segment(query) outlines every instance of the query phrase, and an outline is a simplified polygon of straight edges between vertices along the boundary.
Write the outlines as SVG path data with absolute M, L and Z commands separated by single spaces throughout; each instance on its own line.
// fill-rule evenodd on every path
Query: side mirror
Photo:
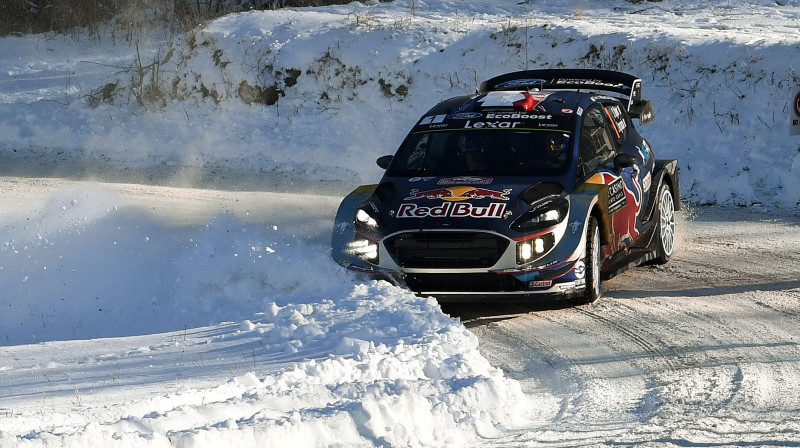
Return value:
M 625 168 L 633 167 L 636 162 L 636 157 L 629 154 L 625 154 L 621 153 L 614 157 L 614 171 L 618 174 Z
M 392 154 L 379 157 L 376 161 L 377 165 L 381 168 L 385 170 L 388 168 L 390 163 L 393 158 Z
M 641 125 L 652 123 L 654 120 L 654 116 L 653 107 L 651 101 L 639 101 L 629 107 L 629 112 L 632 118 L 638 118 Z

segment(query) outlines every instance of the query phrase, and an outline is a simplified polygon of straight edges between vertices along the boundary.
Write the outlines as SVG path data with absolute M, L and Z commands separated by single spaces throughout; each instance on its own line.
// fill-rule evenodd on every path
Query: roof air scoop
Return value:
M 497 110 L 521 110 L 527 112 L 531 111 L 541 102 L 547 97 L 547 94 L 538 93 L 532 94 L 526 91 L 494 91 L 488 93 L 478 101 L 482 110 L 486 111 Z

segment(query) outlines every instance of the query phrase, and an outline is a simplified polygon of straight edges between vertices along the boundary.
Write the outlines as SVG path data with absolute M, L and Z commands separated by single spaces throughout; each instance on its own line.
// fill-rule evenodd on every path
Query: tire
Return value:
M 658 203 L 659 217 L 657 233 L 657 247 L 655 251 L 656 255 L 653 261 L 656 264 L 664 264 L 669 261 L 674 251 L 675 245 L 675 229 L 676 225 L 675 212 L 675 205 L 672 193 L 668 185 L 664 182 L 658 190 Z
M 600 234 L 598 225 L 595 217 L 590 217 L 586 230 L 586 246 L 584 262 L 586 267 L 586 284 L 583 294 L 574 301 L 578 304 L 587 304 L 596 301 L 601 295 L 600 260 L 601 262 L 600 243 Z

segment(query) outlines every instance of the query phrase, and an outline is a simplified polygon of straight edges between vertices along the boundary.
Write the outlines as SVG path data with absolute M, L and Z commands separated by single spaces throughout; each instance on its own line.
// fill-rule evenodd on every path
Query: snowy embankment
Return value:
M 5 174 L 46 173 L 124 175 L 125 171 L 197 173 L 196 184 L 217 171 L 262 176 L 301 191 L 323 181 L 349 186 L 378 179 L 375 157 L 392 152 L 416 118 L 438 100 L 473 91 L 482 78 L 526 68 L 602 66 L 638 74 L 657 112 L 656 124 L 641 129 L 661 157 L 680 159 L 683 197 L 691 202 L 793 208 L 800 199 L 800 157 L 787 129 L 789 96 L 799 79 L 786 55 L 797 55 L 800 8 L 721 1 L 691 7 L 669 0 L 652 7 L 620 1 L 595 2 L 590 10 L 561 2 L 474 1 L 467 4 L 432 1 L 399 2 L 230 15 L 167 42 L 142 41 L 139 59 L 132 44 L 71 36 L 6 37 L 0 40 L 0 147 Z M 444 315 L 434 300 L 417 298 L 398 288 L 351 279 L 328 258 L 327 241 L 337 197 L 258 194 L 248 209 L 176 225 L 173 214 L 187 204 L 122 203 L 108 187 L 45 185 L 48 200 L 31 200 L 12 178 L 3 181 L 2 246 L 0 250 L 0 446 L 248 446 L 254 444 L 329 446 L 437 446 L 469 444 L 535 421 L 538 407 L 477 352 L 477 339 L 458 322 Z M 221 211 L 232 207 L 224 195 L 217 200 Z
M 394 151 L 414 121 L 438 100 L 474 91 L 481 81 L 499 73 L 530 68 L 567 67 L 599 67 L 635 73 L 644 80 L 644 96 L 654 102 L 657 122 L 642 129 L 661 157 L 680 159 L 684 199 L 698 203 L 794 207 L 800 199 L 798 139 L 789 135 L 790 96 L 800 82 L 793 58 L 800 48 L 798 5 L 753 5 L 749 2 L 709 1 L 687 6 L 677 2 L 639 5 L 620 0 L 587 5 L 557 2 L 428 2 L 413 9 L 408 1 L 311 9 L 251 12 L 226 16 L 164 43 L 151 38 L 141 41 L 138 58 L 132 43 L 45 36 L 6 38 L 0 49 L 4 75 L 0 79 L 1 153 L 8 159 L 22 158 L 66 164 L 75 160 L 128 168 L 194 167 L 286 177 L 307 184 L 320 181 L 372 182 L 381 174 L 373 159 Z
M 0 350 L 0 446 L 216 446 L 223 441 L 230 446 L 249 446 L 256 441 L 267 446 L 378 446 L 382 445 L 441 446 L 466 443 L 477 435 L 491 436 L 522 423 L 531 408 L 517 383 L 505 378 L 478 353 L 477 339 L 458 322 L 443 314 L 434 299 L 421 298 L 385 283 L 357 282 L 331 261 L 326 245 L 336 197 L 265 193 L 195 192 L 192 198 L 177 189 L 43 181 L 38 194 L 28 181 L 0 180 L 6 212 L 2 218 L 4 243 L 0 265 L 3 346 Z M 182 198 L 173 204 L 163 198 Z

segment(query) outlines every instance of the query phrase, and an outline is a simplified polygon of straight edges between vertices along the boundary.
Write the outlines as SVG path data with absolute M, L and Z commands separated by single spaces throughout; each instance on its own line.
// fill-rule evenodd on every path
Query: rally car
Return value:
M 656 159 L 651 145 L 634 129 L 633 118 L 644 124 L 654 121 L 652 103 L 642 99 L 641 79 L 622 72 L 588 69 L 522 70 L 497 76 L 482 83 L 476 94 L 444 100 L 421 117 L 394 155 L 380 157 L 376 163 L 386 171 L 378 184 L 359 187 L 343 199 L 337 214 L 332 239 L 333 258 L 347 269 L 388 279 L 419 293 L 443 300 L 562 297 L 581 303 L 594 302 L 601 294 L 601 280 L 643 263 L 666 263 L 674 252 L 676 213 L 680 205 L 677 161 Z

